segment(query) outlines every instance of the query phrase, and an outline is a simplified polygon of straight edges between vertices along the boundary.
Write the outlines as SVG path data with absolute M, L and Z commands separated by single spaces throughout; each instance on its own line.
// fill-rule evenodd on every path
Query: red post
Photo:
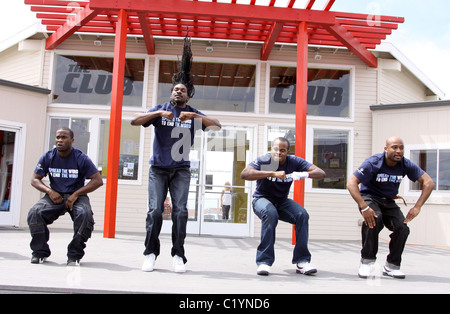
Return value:
M 297 55 L 296 90 L 296 110 L 295 133 L 295 155 L 300 157 L 305 158 L 306 142 L 306 132 L 307 110 L 307 97 L 308 49 L 308 43 L 307 22 L 300 22 L 298 27 L 297 42 Z M 304 206 L 304 198 L 305 184 L 304 180 L 294 181 L 294 201 Z M 295 231 L 293 226 L 292 244 L 296 244 Z
M 114 52 L 113 75 L 111 101 L 110 123 L 107 168 L 105 207 L 104 228 L 104 238 L 115 238 L 116 211 L 119 165 L 121 125 L 124 81 L 127 29 L 127 13 L 124 9 L 119 10 L 118 21 L 116 25 L 116 32 Z

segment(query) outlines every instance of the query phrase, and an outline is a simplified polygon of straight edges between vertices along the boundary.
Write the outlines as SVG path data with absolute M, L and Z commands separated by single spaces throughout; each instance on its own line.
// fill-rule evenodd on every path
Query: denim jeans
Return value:
M 401 257 L 410 231 L 408 226 L 404 223 L 405 217 L 394 200 L 390 199 L 363 197 L 368 206 L 373 209 L 378 217 L 375 221 L 376 225 L 372 230 L 363 223 L 362 228 L 362 240 L 361 261 L 364 263 L 370 263 L 375 261 L 378 250 L 378 235 L 385 225 L 391 232 L 389 246 L 389 255 L 386 257 L 390 267 L 395 269 L 399 269 L 401 264 Z
M 262 221 L 261 234 L 261 242 L 257 249 L 256 261 L 257 265 L 263 264 L 272 265 L 275 259 L 274 247 L 276 232 L 276 227 L 279 220 L 290 223 L 295 225 L 296 237 L 296 244 L 294 248 L 292 263 L 295 264 L 301 262 L 310 262 L 311 255 L 308 249 L 308 243 L 309 225 L 308 227 L 309 216 L 306 210 L 301 205 L 290 199 L 287 199 L 279 203 L 273 203 L 265 198 L 255 198 L 252 203 L 254 212 Z
M 47 226 L 52 223 L 58 218 L 68 211 L 74 224 L 74 236 L 68 246 L 68 250 L 67 254 L 68 258 L 81 259 L 84 255 L 85 242 L 90 238 L 94 227 L 94 220 L 88 196 L 84 195 L 79 196 L 77 200 L 73 205 L 72 211 L 69 211 L 65 204 L 70 194 L 63 194 L 63 202 L 55 205 L 47 194 L 43 198 L 38 201 L 29 211 L 27 220 L 32 238 L 30 245 L 33 256 L 40 257 L 48 257 L 51 253 L 48 243 L 49 237 L 49 230 Z
M 164 203 L 168 191 L 170 191 L 172 210 L 172 245 L 171 256 L 177 255 L 183 258 L 184 264 L 187 261 L 184 249 L 184 242 L 186 235 L 186 228 L 188 217 L 187 204 L 191 174 L 190 176 L 190 167 L 168 168 L 162 168 L 151 166 L 149 172 L 148 197 L 148 209 L 146 221 L 146 234 L 144 256 L 152 253 L 158 256 L 160 253 L 160 245 L 159 236 L 163 221 L 162 216 L 164 209 Z

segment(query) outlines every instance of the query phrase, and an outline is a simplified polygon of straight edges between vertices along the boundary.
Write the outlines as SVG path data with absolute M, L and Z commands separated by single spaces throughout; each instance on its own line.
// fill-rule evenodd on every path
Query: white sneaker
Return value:
M 372 269 L 374 264 L 372 263 L 367 264 L 361 263 L 360 264 L 359 270 L 358 272 L 358 276 L 361 278 L 366 279 L 370 277 L 372 272 Z
M 174 272 L 178 273 L 182 273 L 186 272 L 186 269 L 182 257 L 175 255 L 173 258 L 173 268 Z
M 388 276 L 399 279 L 403 279 L 406 277 L 405 274 L 398 269 L 393 269 L 385 265 L 383 269 L 383 275 Z
M 317 268 L 313 265 L 308 262 L 301 262 L 297 264 L 297 267 L 296 272 L 299 273 L 307 275 L 309 275 L 317 272 Z
M 149 272 L 153 271 L 154 269 L 155 262 L 156 258 L 155 254 L 151 253 L 152 254 L 145 255 L 145 259 L 143 264 L 142 267 L 142 271 Z
M 270 272 L 270 266 L 266 264 L 260 264 L 257 269 L 257 274 L 263 276 L 268 276 Z

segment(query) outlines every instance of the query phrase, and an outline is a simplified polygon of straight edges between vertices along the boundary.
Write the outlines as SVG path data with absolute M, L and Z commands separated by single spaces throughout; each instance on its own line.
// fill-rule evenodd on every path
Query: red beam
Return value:
M 289 2 L 287 7 L 289 8 L 293 8 L 294 4 L 295 4 L 296 0 L 288 0 L 291 2 Z
M 328 27 L 327 26 L 327 30 L 335 37 L 345 46 L 357 56 L 365 63 L 370 67 L 375 68 L 377 67 L 377 59 L 372 53 L 362 46 L 360 42 L 347 31 L 343 26 L 339 25 L 332 26 Z
M 305 8 L 306 9 L 312 9 L 313 6 L 315 2 L 315 0 L 308 0 L 308 2 Z
M 359 27 L 368 27 L 369 25 L 367 21 L 365 20 L 361 20 L 343 19 L 337 18 L 336 20 L 338 25 L 349 25 Z M 386 29 L 390 29 L 394 30 L 398 28 L 398 24 L 388 23 L 379 22 L 369 27 L 371 27 L 377 29 L 377 28 Z
M 115 238 L 115 232 L 116 215 L 117 201 L 118 180 L 119 168 L 120 143 L 122 111 L 125 64 L 127 33 L 127 12 L 124 10 L 119 10 L 119 19 L 116 26 L 116 32 L 114 52 L 112 89 L 111 98 L 110 126 L 109 133 L 109 138 L 106 185 L 105 206 L 104 233 L 104 238 Z
M 220 18 L 249 20 L 249 18 L 255 17 L 259 20 L 272 22 L 276 21 L 281 22 L 288 21 L 297 23 L 302 21 L 315 23 L 323 25 L 333 25 L 335 22 L 335 16 L 333 12 L 326 12 L 313 10 L 295 9 L 254 5 L 246 5 L 229 3 L 197 2 L 193 5 L 191 1 L 179 0 L 149 1 L 137 0 L 90 0 L 90 7 L 102 10 L 111 10 L 124 9 L 134 11 L 139 11 L 163 14 L 174 14 L 174 11 L 181 12 L 186 15 L 210 18 L 213 17 Z
M 33 12 L 37 12 L 54 13 L 63 13 L 68 14 L 72 13 L 69 11 L 74 11 L 73 9 L 75 8 L 71 7 L 56 7 L 38 6 L 31 6 L 30 10 Z
M 323 10 L 325 11 L 329 11 L 333 5 L 335 1 L 336 0 L 328 0 L 328 1 Z
M 95 17 L 100 11 L 96 9 L 93 10 L 89 8 L 89 4 L 85 8 L 81 8 L 77 9 L 77 13 L 75 14 L 74 18 L 68 21 L 62 26 L 46 40 L 46 49 L 54 49 L 68 38 L 78 30 L 84 25 Z
M 339 12 L 335 12 L 337 18 L 354 19 L 358 19 L 368 22 L 372 21 L 367 19 L 371 17 L 371 15 L 356 13 Z M 387 16 L 381 15 L 377 15 L 377 20 L 381 22 L 400 23 L 404 23 L 405 20 L 404 17 Z
M 307 75 L 308 69 L 308 38 L 307 23 L 301 22 L 298 27 L 297 44 L 297 56 L 296 79 L 296 109 L 295 132 L 295 156 L 305 158 L 306 148 L 306 134 L 307 112 L 307 89 L 308 79 Z M 294 201 L 304 206 L 305 180 L 294 181 Z M 295 244 L 295 230 L 293 226 L 292 244 Z
M 261 52 L 260 59 L 264 61 L 268 60 L 268 58 L 277 40 L 282 28 L 283 28 L 283 24 L 282 23 L 274 22 L 270 31 L 262 47 Z
M 41 5 L 54 6 L 73 7 L 85 7 L 88 3 L 89 2 L 75 1 L 70 1 L 50 0 L 25 0 L 23 4 L 32 5 Z
M 143 36 L 147 51 L 148 54 L 151 55 L 155 54 L 155 45 L 153 36 L 152 31 L 148 22 L 146 15 L 146 13 L 142 12 L 138 12 L 138 16 Z

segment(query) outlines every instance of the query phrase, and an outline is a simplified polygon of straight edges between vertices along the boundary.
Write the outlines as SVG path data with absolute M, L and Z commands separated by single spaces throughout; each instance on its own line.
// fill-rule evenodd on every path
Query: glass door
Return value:
M 240 174 L 250 160 L 253 135 L 253 129 L 249 128 L 223 127 L 221 131 L 204 133 L 203 158 L 200 167 L 200 175 L 203 181 L 199 188 L 200 230 L 200 234 L 235 236 L 250 236 L 249 206 L 250 202 L 249 190 L 244 181 L 240 178 Z
M 191 180 L 190 191 L 187 205 L 188 211 L 188 217 L 187 234 L 193 234 L 235 236 L 241 236 L 245 237 L 250 235 L 250 193 L 245 181 L 240 178 L 240 173 L 250 161 L 252 156 L 253 134 L 253 128 L 224 127 L 219 131 L 197 132 L 194 144 L 190 151 L 191 171 Z M 163 216 L 164 223 L 161 232 L 170 233 L 172 225 L 170 195 L 166 200 Z
M 16 147 L 16 132 L 7 130 L 0 128 L 0 225 L 6 226 L 10 226 L 14 225 L 14 203 L 13 192 L 14 183 L 13 176 Z

